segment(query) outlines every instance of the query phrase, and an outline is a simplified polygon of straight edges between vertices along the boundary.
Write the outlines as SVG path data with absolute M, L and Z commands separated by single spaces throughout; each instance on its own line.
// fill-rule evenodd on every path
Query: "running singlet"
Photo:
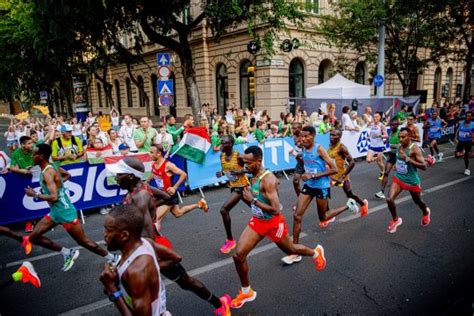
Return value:
M 60 186 L 58 189 L 58 200 L 55 202 L 48 202 L 50 207 L 50 211 L 49 215 L 54 222 L 60 224 L 69 223 L 74 221 L 77 217 L 77 211 L 76 209 L 70 200 L 67 189 L 64 185 L 61 175 L 60 175 L 58 167 L 54 165 L 47 165 L 45 169 L 41 172 L 40 177 L 40 182 L 43 194 L 49 195 L 50 193 L 47 186 L 44 182 L 44 174 L 48 169 L 53 168 L 57 172 L 60 179 Z
M 257 181 L 253 184 L 251 186 L 250 190 L 254 197 L 256 197 L 258 201 L 269 205 L 270 203 L 268 199 L 266 199 L 260 191 L 260 185 L 261 181 L 266 175 L 270 174 L 270 170 L 266 170 L 263 174 L 259 176 Z M 253 203 L 251 205 L 251 211 L 253 216 L 259 219 L 265 219 L 263 220 L 269 219 L 273 217 L 273 215 L 265 212 L 259 207 Z
M 166 192 L 167 189 L 172 186 L 172 182 L 170 177 L 166 172 L 166 165 L 168 161 L 166 160 L 158 167 L 156 163 L 153 163 L 152 169 L 152 173 L 156 182 L 158 189 L 162 190 Z
M 339 155 L 341 143 L 340 143 L 333 147 L 329 147 L 328 152 L 329 157 L 334 160 L 337 168 L 338 172 L 337 174 L 330 176 L 334 179 L 339 179 L 344 174 L 346 170 L 345 166 L 346 160 L 344 159 Z M 348 178 L 347 176 L 346 179 Z
M 126 195 L 125 196 L 122 203 L 125 205 L 128 205 L 133 203 L 133 197 L 139 192 L 144 190 L 150 194 L 153 198 L 153 193 L 150 187 L 147 183 L 143 182 L 141 182 L 141 184 L 137 187 L 134 188 L 132 192 L 130 192 Z
M 399 138 L 399 134 L 400 130 L 398 128 L 397 130 L 394 134 L 391 130 L 389 138 L 390 148 L 391 153 L 392 152 L 396 152 L 398 149 L 400 145 Z
M 474 122 L 470 122 L 466 127 L 465 122 L 466 121 L 464 121 L 460 123 L 458 131 L 458 141 L 463 142 L 471 142 L 472 140 L 473 135 L 474 131 Z
M 401 181 L 407 184 L 412 185 L 419 185 L 421 181 L 416 167 L 412 164 L 405 161 L 399 158 L 400 156 L 399 151 L 400 153 L 400 147 L 397 151 L 397 158 L 395 166 L 396 171 L 394 176 Z M 411 149 L 417 145 L 412 143 L 406 151 L 406 157 L 410 156 Z
M 312 174 L 322 173 L 326 171 L 326 163 L 318 154 L 318 149 L 320 145 L 315 143 L 313 147 L 309 152 L 304 148 L 302 153 L 302 157 L 304 164 L 304 168 L 305 172 Z M 322 189 L 330 187 L 330 180 L 329 176 L 322 177 L 305 181 L 305 185 L 307 185 L 312 188 L 317 188 Z
M 428 134 L 429 138 L 433 139 L 434 138 L 440 138 L 441 136 L 441 128 L 442 126 L 441 121 L 438 117 L 435 122 L 431 117 L 428 121 L 429 123 Z
M 229 180 L 228 187 L 243 187 L 249 184 L 249 180 L 245 174 L 233 175 L 232 176 L 231 171 L 241 171 L 245 169 L 238 162 L 239 151 L 234 151 L 231 156 L 229 162 L 226 158 L 225 152 L 221 154 L 221 160 L 222 170 Z
M 370 147 L 378 148 L 382 147 L 386 147 L 385 146 L 382 136 L 382 125 L 383 124 L 380 123 L 376 124 L 371 124 L 369 127 L 369 132 L 368 130 L 370 141 Z
M 149 243 L 146 239 L 142 238 L 142 245 L 135 250 L 124 262 L 120 264 L 118 268 L 119 282 L 119 288 L 123 295 L 124 299 L 126 303 L 133 312 L 133 304 L 132 299 L 126 290 L 122 282 L 122 277 L 125 272 L 132 262 L 138 257 L 144 255 L 152 256 L 154 264 L 159 280 L 159 292 L 156 298 L 152 303 L 152 316 L 158 316 L 166 311 L 166 292 L 165 287 L 162 281 L 160 273 L 160 269 L 153 246 Z

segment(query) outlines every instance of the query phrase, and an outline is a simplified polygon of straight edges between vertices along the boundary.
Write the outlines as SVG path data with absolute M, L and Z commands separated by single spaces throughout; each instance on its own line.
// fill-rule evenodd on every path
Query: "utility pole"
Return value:
M 378 48 L 377 69 L 377 75 L 378 75 L 382 76 L 383 80 L 382 84 L 381 85 L 377 87 L 377 95 L 376 93 L 377 98 L 380 98 L 384 96 L 385 73 L 384 71 L 385 51 L 385 29 L 384 20 L 380 21 L 379 34 Z M 382 4 L 384 4 L 384 0 L 381 0 Z

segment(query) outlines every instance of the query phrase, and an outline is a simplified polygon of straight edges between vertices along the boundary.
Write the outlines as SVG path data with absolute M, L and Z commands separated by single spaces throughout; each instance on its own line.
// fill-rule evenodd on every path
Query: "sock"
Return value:
M 319 255 L 317 251 L 315 249 L 314 252 L 313 258 L 317 258 Z
M 104 258 L 105 258 L 109 261 L 110 261 L 114 260 L 114 256 L 115 258 L 114 254 L 113 254 L 109 252 Z
M 68 248 L 62 247 L 60 251 L 60 253 L 64 256 L 65 256 L 69 255 L 71 250 Z
M 250 286 L 246 287 L 241 287 L 241 290 L 243 294 L 248 294 L 250 292 L 251 288 Z
M 12 279 L 15 281 L 13 282 L 18 282 L 22 280 L 23 275 L 22 273 L 17 271 L 18 272 L 16 272 L 12 274 Z

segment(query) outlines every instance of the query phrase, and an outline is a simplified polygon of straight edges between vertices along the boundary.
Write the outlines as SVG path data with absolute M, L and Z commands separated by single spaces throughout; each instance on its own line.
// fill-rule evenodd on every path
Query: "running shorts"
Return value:
M 62 225 L 64 228 L 65 229 L 67 230 L 71 228 L 75 225 L 79 223 L 79 218 L 77 217 L 77 213 L 75 214 L 75 218 L 69 221 L 63 220 L 58 220 L 58 217 L 52 212 L 51 212 L 46 215 L 43 217 L 47 220 L 56 224 Z
M 387 162 L 393 165 L 397 164 L 396 163 L 396 153 L 394 152 L 390 152 L 389 151 L 388 156 Z
M 472 150 L 472 142 L 470 141 L 459 141 L 457 145 L 455 150 L 457 153 L 465 151 L 469 156 Z
M 236 186 L 238 187 L 230 187 L 231 194 L 232 193 L 234 192 L 241 193 L 244 191 L 244 187 L 240 186 Z
M 297 160 L 297 162 L 296 166 L 294 170 L 294 173 L 297 174 L 301 175 L 305 173 L 304 166 L 304 162 L 299 160 Z
M 288 235 L 288 226 L 283 215 L 282 214 L 278 214 L 267 220 L 259 219 L 253 216 L 250 221 L 248 225 L 251 229 L 261 236 L 267 237 L 269 239 L 274 242 L 279 242 L 283 238 Z
M 301 191 L 302 194 L 309 195 L 313 198 L 315 197 L 318 199 L 322 199 L 327 200 L 325 199 L 330 199 L 330 188 L 313 188 L 309 186 L 306 184 L 305 183 Z
M 160 269 L 161 274 L 165 276 L 168 279 L 174 282 L 176 282 L 187 274 L 186 271 L 183 266 L 179 263 L 177 263 L 171 267 L 167 268 Z
M 421 188 L 420 184 L 414 185 L 405 183 L 396 177 L 394 175 L 392 179 L 393 181 L 393 182 L 398 184 L 403 190 L 409 191 L 415 193 L 419 193 L 421 192 Z
M 175 205 L 179 205 L 179 198 L 177 193 L 176 193 L 168 199 L 164 200 L 162 204 L 163 205 L 170 205 L 168 206 Z
M 430 142 L 434 140 L 437 141 L 441 138 L 438 136 L 436 136 L 432 137 L 428 136 L 428 141 Z
M 387 149 L 384 147 L 375 147 L 369 146 L 369 150 L 375 152 L 380 153 L 385 151 Z

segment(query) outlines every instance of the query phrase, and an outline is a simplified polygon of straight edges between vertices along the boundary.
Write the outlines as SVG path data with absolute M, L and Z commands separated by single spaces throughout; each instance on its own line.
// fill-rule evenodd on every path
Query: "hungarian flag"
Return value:
M 140 153 L 136 154 L 129 154 L 126 156 L 114 156 L 106 157 L 104 158 L 104 162 L 106 165 L 111 164 L 116 164 L 121 160 L 126 157 L 132 157 L 137 159 L 143 162 L 145 169 L 144 175 L 142 179 L 142 180 L 146 180 L 151 174 L 152 167 L 153 161 L 148 153 Z M 109 185 L 113 185 L 117 184 L 115 177 L 117 175 L 110 173 L 107 169 L 107 184 Z
M 112 150 L 112 146 L 109 144 L 103 147 L 104 148 L 96 149 L 91 147 L 87 147 L 86 152 L 86 156 L 89 163 L 90 164 L 97 164 L 104 163 L 104 158 L 107 157 L 112 156 L 113 154 Z
M 206 154 L 211 147 L 210 138 L 207 129 L 204 127 L 194 127 L 192 128 L 188 128 L 185 130 L 184 135 L 171 157 L 176 154 L 181 156 L 186 159 L 202 164 L 205 158 Z

